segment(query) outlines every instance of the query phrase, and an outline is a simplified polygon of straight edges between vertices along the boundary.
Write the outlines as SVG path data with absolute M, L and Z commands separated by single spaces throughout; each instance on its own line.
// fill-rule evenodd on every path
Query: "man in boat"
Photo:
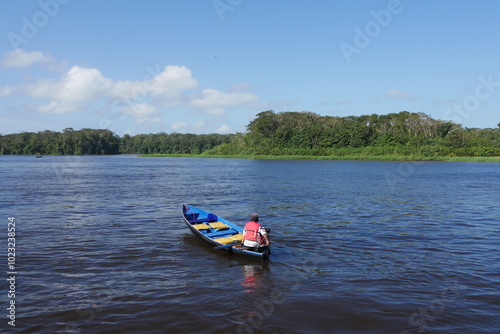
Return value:
M 268 229 L 264 228 L 259 222 L 258 224 L 259 218 L 257 213 L 253 213 L 249 222 L 247 222 L 244 228 L 243 233 L 243 239 L 242 243 L 244 247 L 255 249 L 253 250 L 258 250 L 263 247 L 268 247 L 270 244 L 268 233 Z

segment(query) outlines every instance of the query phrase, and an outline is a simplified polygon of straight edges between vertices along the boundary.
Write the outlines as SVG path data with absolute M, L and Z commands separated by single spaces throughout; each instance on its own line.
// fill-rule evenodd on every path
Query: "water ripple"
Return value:
M 16 216 L 18 280 L 15 303 L 19 305 L 17 333 L 312 333 L 420 333 L 479 333 L 498 332 L 500 265 L 498 216 L 500 172 L 496 164 L 423 163 L 396 185 L 389 185 L 384 175 L 398 172 L 398 162 L 225 160 L 213 159 L 151 159 L 128 156 L 104 157 L 44 157 L 42 162 L 26 157 L 0 156 L 3 190 L 0 197 L 4 217 Z M 180 216 L 180 205 L 183 201 L 198 205 L 242 225 L 251 212 L 260 212 L 262 223 L 271 229 L 273 252 L 269 263 L 256 262 L 216 251 L 193 236 L 185 227 Z M 7 248 L 5 237 L 0 247 Z M 5 279 L 0 287 L 6 290 Z

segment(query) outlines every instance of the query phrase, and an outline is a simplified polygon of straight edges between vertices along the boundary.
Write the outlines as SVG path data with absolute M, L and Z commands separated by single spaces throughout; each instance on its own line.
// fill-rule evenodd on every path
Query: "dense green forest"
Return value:
M 26 155 L 35 154 L 68 155 L 101 154 L 118 154 L 120 147 L 120 138 L 109 130 L 103 130 L 83 129 L 75 132 L 72 128 L 67 128 L 60 132 L 56 132 L 47 130 L 35 133 L 31 132 L 25 132 L 17 134 L 0 135 L 0 154 Z
M 27 132 L 16 134 L 0 135 L 0 154 L 51 154 L 55 155 L 148 154 L 192 154 L 219 155 L 264 155 L 341 156 L 385 156 L 390 155 L 430 157 L 455 156 L 482 157 L 500 156 L 500 124 L 495 128 L 478 129 L 474 128 L 464 128 L 460 125 L 449 121 L 436 120 L 423 113 L 412 113 L 405 111 L 383 115 L 374 114 L 370 115 L 342 117 L 324 116 L 309 112 L 285 112 L 263 111 L 247 125 L 247 132 L 225 135 L 215 134 L 170 134 L 162 133 L 118 136 L 109 130 L 84 129 L 76 131 L 71 128 L 65 129 L 61 132 L 45 131 L 35 133 Z
M 226 135 L 216 134 L 203 134 L 199 135 L 193 134 L 184 134 L 174 133 L 170 134 L 162 133 L 156 134 L 142 134 L 134 136 L 125 135 L 121 140 L 120 153 L 127 154 L 200 154 L 219 145 L 231 142 L 235 136 L 231 134 Z
M 405 111 L 383 115 L 374 114 L 370 115 L 341 117 L 322 116 L 309 112 L 282 112 L 266 111 L 260 113 L 247 127 L 247 133 L 236 135 L 233 141 L 216 147 L 205 153 L 221 155 L 268 155 L 351 156 L 355 155 L 368 156 L 394 155 L 409 156 L 500 156 L 500 128 L 477 129 L 465 128 L 458 124 L 448 121 L 436 120 L 423 113 L 412 113 Z
M 0 154 L 29 155 L 84 155 L 135 154 L 151 154 L 155 153 L 168 154 L 174 153 L 189 154 L 199 154 L 218 145 L 230 142 L 235 135 L 225 135 L 213 134 L 205 135 L 183 134 L 167 134 L 163 133 L 155 134 L 143 134 L 132 136 L 126 134 L 121 138 L 109 130 L 84 129 L 76 131 L 68 127 L 61 132 L 45 131 L 35 133 L 31 132 L 25 132 L 17 134 L 0 135 Z

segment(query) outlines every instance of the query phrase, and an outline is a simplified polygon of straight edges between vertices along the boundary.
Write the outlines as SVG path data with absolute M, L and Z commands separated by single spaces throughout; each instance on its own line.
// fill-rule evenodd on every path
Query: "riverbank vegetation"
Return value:
M 24 132 L 17 134 L 0 135 L 0 154 L 9 155 L 83 155 L 87 154 L 91 155 L 120 154 L 120 138 L 109 130 L 105 130 L 83 129 L 75 132 L 72 128 L 67 128 L 60 132 L 56 132 L 47 130 L 35 133 L 33 132 Z
M 230 142 L 235 135 L 227 135 L 211 134 L 205 135 L 183 134 L 174 133 L 142 134 L 134 136 L 126 135 L 119 137 L 109 130 L 84 129 L 76 131 L 68 127 L 61 132 L 48 131 L 36 132 L 25 132 L 17 134 L 0 135 L 0 154 L 27 155 L 87 155 L 134 154 L 153 154 L 157 153 L 168 154 L 176 153 L 181 154 L 199 154 L 218 145 Z
M 328 159 L 385 160 L 458 160 L 462 157 L 491 157 L 479 161 L 491 161 L 500 157 L 500 124 L 495 128 L 478 129 L 474 128 L 466 128 L 450 121 L 436 120 L 423 113 L 412 113 L 405 111 L 384 115 L 349 116 L 345 117 L 323 116 L 309 112 L 285 112 L 263 111 L 248 125 L 246 133 L 224 134 L 189 134 L 167 133 L 130 135 L 118 136 L 109 130 L 84 129 L 76 131 L 70 128 L 65 129 L 61 132 L 47 131 L 0 135 L 0 154 L 66 155 L 101 154 L 160 154 L 208 157 L 255 157 L 260 158 L 267 157 L 291 159 L 303 158 Z
M 374 156 L 320 156 L 286 155 L 279 155 L 275 156 L 271 155 L 230 155 L 196 154 L 142 154 L 138 157 L 159 158 L 171 157 L 180 158 L 215 158 L 248 159 L 271 160 L 347 160 L 370 161 L 437 161 L 460 162 L 500 162 L 500 156 L 496 157 L 474 157 L 442 156 L 443 157 L 436 156 L 432 157 L 420 156 L 398 156 L 394 155 Z
M 458 124 L 448 121 L 436 120 L 422 113 L 411 113 L 406 111 L 385 115 L 373 115 L 343 117 L 321 116 L 308 112 L 296 112 L 276 113 L 272 111 L 266 111 L 259 114 L 247 127 L 247 133 L 236 135 L 230 143 L 220 145 L 204 153 L 206 154 L 222 155 L 327 156 L 346 157 L 350 156 L 373 157 L 378 156 L 431 157 L 487 157 L 500 156 L 500 128 L 477 129 L 465 128 Z

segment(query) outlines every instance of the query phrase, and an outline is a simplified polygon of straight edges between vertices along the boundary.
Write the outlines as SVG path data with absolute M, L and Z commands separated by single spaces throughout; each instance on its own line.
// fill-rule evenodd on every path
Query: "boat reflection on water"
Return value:
M 234 318 L 237 325 L 236 330 L 237 333 L 260 333 L 270 326 L 271 318 L 275 313 L 277 308 L 285 302 L 284 290 L 272 279 L 273 276 L 268 265 L 268 261 L 261 264 L 245 264 L 241 266 L 243 273 L 241 284 L 245 291 L 245 293 L 237 313 Z M 268 332 L 278 333 L 279 331 L 272 330 Z
M 243 265 L 243 269 L 244 279 L 242 283 L 242 284 L 245 288 L 246 293 L 251 293 L 256 289 L 259 287 L 262 276 L 263 269 L 261 265 L 250 265 L 246 264 L 248 265 Z

